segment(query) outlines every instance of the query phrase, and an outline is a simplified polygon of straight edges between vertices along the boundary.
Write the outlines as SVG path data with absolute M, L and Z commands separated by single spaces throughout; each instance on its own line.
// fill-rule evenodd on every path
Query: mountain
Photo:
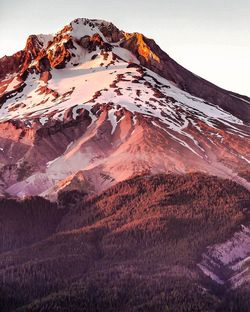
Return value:
M 0 58 L 0 310 L 4 312 L 121 311 L 250 312 L 250 271 L 250 98 L 220 88 L 190 72 L 177 63 L 152 40 L 139 33 L 125 33 L 108 21 L 81 19 L 75 20 L 54 35 L 31 35 L 27 40 L 25 48 L 11 56 Z
M 139 33 L 125 33 L 111 23 L 99 20 L 76 19 L 54 35 L 33 35 L 28 38 L 25 49 L 11 56 L 6 56 L 0 59 L 0 131 L 1 193 L 13 196 L 39 195 L 55 201 L 61 190 L 74 189 L 94 193 L 98 193 L 119 182 L 139 174 L 152 173 L 185 173 L 199 171 L 234 180 L 249 189 L 250 111 L 250 99 L 246 97 L 222 89 L 189 72 L 173 60 L 152 40 Z

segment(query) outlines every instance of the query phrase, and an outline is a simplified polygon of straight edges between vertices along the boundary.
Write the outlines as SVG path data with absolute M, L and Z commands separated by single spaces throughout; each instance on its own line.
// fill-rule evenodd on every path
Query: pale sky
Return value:
M 144 0 L 35 0 L 0 0 L 0 56 L 13 54 L 24 47 L 29 34 L 54 33 L 77 17 L 96 18 L 112 21 L 119 28 L 128 32 L 140 32 L 156 41 L 164 51 L 183 66 L 200 76 L 224 88 L 250 96 L 250 0 L 156 0 L 150 1 Z

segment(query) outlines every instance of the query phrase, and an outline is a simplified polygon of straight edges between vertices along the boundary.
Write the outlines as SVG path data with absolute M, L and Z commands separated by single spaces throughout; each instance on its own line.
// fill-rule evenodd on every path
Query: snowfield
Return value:
M 203 254 L 202 262 L 197 265 L 203 272 L 203 273 L 209 277 L 218 284 L 222 284 L 229 283 L 231 287 L 236 288 L 248 281 L 250 281 L 249 266 L 250 265 L 246 266 L 250 259 L 250 226 L 245 226 L 243 224 L 241 230 L 235 233 L 230 239 L 223 243 L 208 247 L 207 252 Z M 220 273 L 226 270 L 230 272 L 230 273 L 226 275 L 226 278 L 220 278 Z

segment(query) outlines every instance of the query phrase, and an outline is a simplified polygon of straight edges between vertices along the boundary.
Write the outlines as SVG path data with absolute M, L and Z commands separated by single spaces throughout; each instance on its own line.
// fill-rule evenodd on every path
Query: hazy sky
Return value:
M 23 48 L 28 34 L 51 33 L 55 32 L 77 17 L 98 18 L 112 21 L 118 28 L 130 32 L 140 32 L 153 39 L 173 58 L 186 68 L 218 85 L 242 94 L 250 95 L 250 0 L 154 0 L 150 1 L 145 0 L 41 0 L 0 0 L 0 57 L 6 54 L 9 55 Z

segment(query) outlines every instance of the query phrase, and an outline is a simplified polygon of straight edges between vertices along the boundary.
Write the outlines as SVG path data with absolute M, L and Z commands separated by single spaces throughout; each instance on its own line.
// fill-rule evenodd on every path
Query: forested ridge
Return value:
M 73 191 L 59 194 L 58 203 L 51 203 L 43 198 L 33 197 L 24 200 L 0 199 L 0 301 L 1 311 L 153 311 L 250 311 L 249 293 L 247 288 L 231 291 L 215 285 L 201 273 L 197 266 L 202 253 L 208 245 L 223 241 L 248 220 L 248 208 L 250 208 L 250 193 L 242 187 L 231 181 L 201 174 L 169 175 L 160 174 L 138 176 L 118 184 L 97 196 Z

